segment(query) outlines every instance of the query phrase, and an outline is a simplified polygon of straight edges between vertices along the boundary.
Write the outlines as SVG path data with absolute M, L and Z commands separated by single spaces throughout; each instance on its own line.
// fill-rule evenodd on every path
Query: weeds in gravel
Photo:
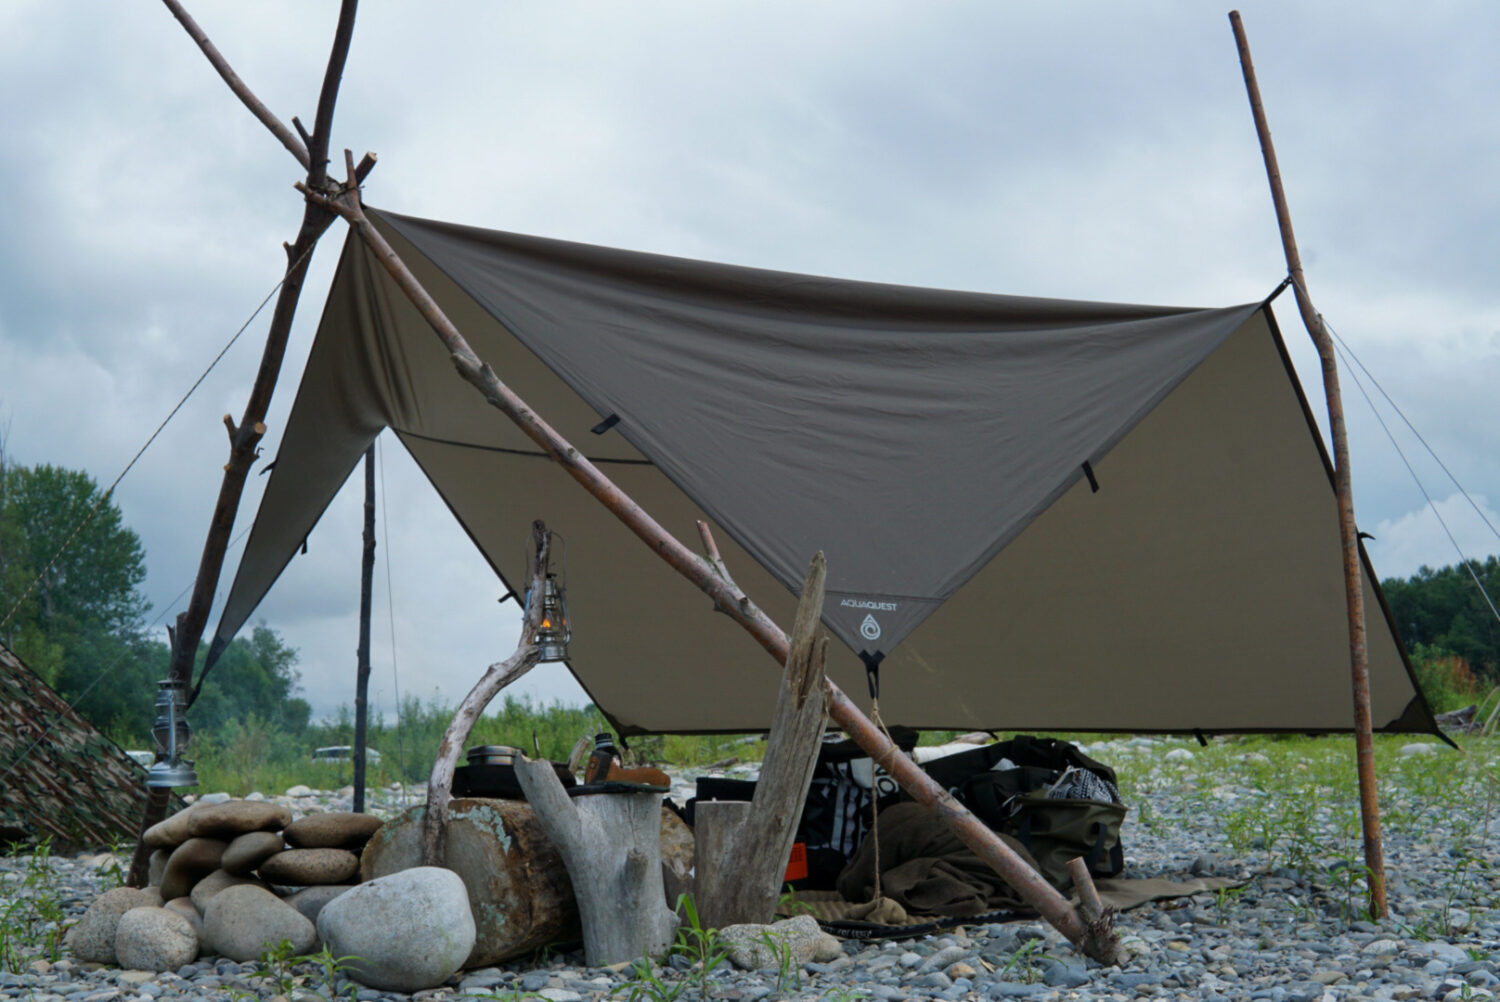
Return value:
M 996 980 L 1016 980 L 1029 985 L 1042 979 L 1044 961 L 1052 958 L 1043 952 L 1043 939 L 1032 939 L 1022 944 L 1013 952 L 1005 965 L 995 973 Z
M 763 931 L 760 939 L 777 963 L 777 974 L 776 991 L 781 992 L 801 990 L 801 971 L 790 945 L 785 939 L 772 934 L 768 931 Z
M 55 962 L 60 956 L 63 937 L 69 924 L 53 864 L 50 839 L 44 839 L 34 847 L 10 846 L 10 854 L 28 853 L 24 869 L 0 874 L 4 879 L 0 910 L 0 970 L 16 973 L 33 960 L 42 959 Z

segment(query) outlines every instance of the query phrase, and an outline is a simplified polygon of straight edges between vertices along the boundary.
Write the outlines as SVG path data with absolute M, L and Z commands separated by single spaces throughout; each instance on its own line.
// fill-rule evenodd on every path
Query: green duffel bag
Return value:
M 1013 812 L 999 830 L 1013 835 L 1025 845 L 1037 862 L 1040 871 L 1052 886 L 1063 892 L 1071 890 L 1073 883 L 1066 864 L 1073 858 L 1083 857 L 1092 876 L 1115 877 L 1125 868 L 1120 831 L 1129 808 L 1122 804 L 1096 800 L 1047 797 L 1042 791 L 1020 795 L 1009 802 Z

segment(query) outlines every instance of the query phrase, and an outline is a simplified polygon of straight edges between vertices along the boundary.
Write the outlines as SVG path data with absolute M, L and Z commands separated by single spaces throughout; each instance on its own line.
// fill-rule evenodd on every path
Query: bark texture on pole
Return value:
M 550 533 L 540 520 L 533 523 L 532 551 L 535 555 L 530 572 L 527 594 L 535 599 L 525 607 L 521 633 L 514 653 L 506 660 L 492 664 L 456 709 L 440 743 L 429 779 L 421 849 L 422 866 L 441 866 L 445 865 L 447 824 L 452 783 L 458 759 L 473 727 L 485 708 L 504 687 L 530 671 L 541 659 L 536 639 L 541 624 L 544 587 L 550 555 Z
M 492 368 L 481 360 L 362 210 L 351 153 L 345 152 L 350 181 L 335 198 L 301 187 L 309 197 L 323 202 L 355 226 L 382 266 L 423 315 L 451 353 L 457 371 L 619 519 L 657 555 L 713 599 L 717 607 L 741 625 L 782 666 L 791 652 L 788 636 L 712 560 L 697 555 L 668 532 L 500 380 Z M 1095 937 L 1072 905 L 1014 853 L 998 837 L 891 742 L 830 679 L 828 686 L 829 716 L 912 797 L 939 817 L 1055 928 L 1086 954 L 1107 965 L 1116 961 L 1120 944 L 1115 936 Z
M 827 637 L 818 636 L 826 575 L 825 556 L 819 551 L 810 563 L 794 621 L 790 656 L 786 664 L 761 770 L 752 803 L 701 802 L 696 806 L 695 900 L 701 922 L 710 929 L 747 923 L 764 924 L 772 920 L 785 875 L 787 861 L 812 777 L 826 717 L 825 665 Z
M 315 200 L 308 199 L 296 241 L 286 248 L 288 267 L 275 305 L 259 368 L 239 424 L 225 418 L 231 445 L 189 602 L 169 631 L 171 651 L 168 675 L 189 688 L 189 707 L 196 698 L 204 680 L 191 687 L 193 667 L 217 587 L 244 486 L 266 428 L 264 422 L 275 388 L 300 295 L 314 247 L 335 216 Z M 318 105 L 315 129 L 304 147 L 249 90 L 177 0 L 163 0 L 234 91 L 307 170 L 305 185 L 312 190 L 324 190 L 328 183 L 326 167 L 331 125 L 341 76 L 347 57 L 357 9 L 357 0 L 343 0 Z M 130 886 L 143 886 L 147 875 L 148 850 L 139 839 L 126 880 Z M 163 819 L 169 798 L 152 791 L 142 816 L 141 833 Z M 359 165 L 364 174 L 374 167 L 373 159 L 368 158 Z
M 1248 40 L 1238 10 L 1229 14 L 1266 169 L 1291 282 L 1300 315 L 1320 357 L 1334 458 L 1335 483 L 1347 603 L 1355 738 L 1364 849 L 1371 913 L 1376 919 L 1386 916 L 1387 905 L 1381 824 L 1374 766 L 1366 631 L 1362 575 L 1353 505 L 1349 452 L 1333 341 L 1321 317 L 1314 308 L 1308 292 L 1278 164 L 1249 49 Z
M 367 692 L 371 672 L 370 649 L 372 590 L 376 543 L 375 530 L 375 448 L 373 444 L 366 450 L 364 461 L 364 487 L 365 491 L 359 625 L 358 629 L 353 781 L 354 785 L 353 812 L 364 812 L 365 800 L 368 717 Z

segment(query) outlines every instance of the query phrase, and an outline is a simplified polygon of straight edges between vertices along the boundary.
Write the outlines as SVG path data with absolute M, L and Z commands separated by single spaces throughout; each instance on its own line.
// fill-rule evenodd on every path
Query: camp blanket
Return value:
M 837 879 L 837 890 L 846 901 L 869 901 L 875 896 L 875 860 L 878 847 L 881 892 L 908 911 L 922 914 L 967 917 L 1001 909 L 1021 907 L 1024 902 L 1008 884 L 960 840 L 956 832 L 916 802 L 895 803 L 880 813 L 878 838 L 867 836 Z M 1002 833 L 999 837 L 1034 870 L 1037 862 L 1019 841 Z
M 778 910 L 778 917 L 793 917 L 798 914 L 811 914 L 825 930 L 847 939 L 905 938 L 961 926 L 1021 920 L 1036 915 L 1030 908 L 1012 908 L 963 917 L 912 914 L 895 901 L 883 897 L 877 902 L 856 903 L 845 900 L 835 891 L 801 891 L 785 900 Z M 1153 901 L 1173 899 L 1245 884 L 1245 879 L 1215 877 L 1174 880 L 1162 878 L 1136 879 L 1102 879 L 1095 882 L 1102 904 L 1120 913 Z
M 839 878 L 837 892 L 803 891 L 790 898 L 783 907 L 783 914 L 811 913 L 828 930 L 849 938 L 879 938 L 890 935 L 908 935 L 960 925 L 1016 919 L 1032 913 L 1022 900 L 993 870 L 958 840 L 957 835 L 915 803 L 902 803 L 881 812 L 879 843 L 882 897 L 874 901 L 873 869 L 876 840 L 867 838 Z M 1153 879 L 1100 879 L 1095 882 L 1102 902 L 1119 912 L 1150 902 L 1235 886 L 1244 882 L 1233 878 L 1199 878 L 1183 881 Z M 1017 840 L 1000 836 L 1022 859 L 1035 868 L 1035 862 Z

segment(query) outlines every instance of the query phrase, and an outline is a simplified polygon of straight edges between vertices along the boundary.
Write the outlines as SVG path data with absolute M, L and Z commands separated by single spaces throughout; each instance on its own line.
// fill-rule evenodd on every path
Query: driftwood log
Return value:
M 734 924 L 771 922 L 802 808 L 805 803 L 826 718 L 826 696 L 823 683 L 827 638 L 818 636 L 826 575 L 825 557 L 820 551 L 811 560 L 794 622 L 790 655 L 785 667 L 766 753 L 752 802 L 698 802 L 695 811 L 695 901 L 701 921 L 705 927 L 720 928 Z
M 542 619 L 542 601 L 550 551 L 550 534 L 541 520 L 533 522 L 533 559 L 527 595 L 536 597 L 524 610 L 522 629 L 514 653 L 506 660 L 492 664 L 459 705 L 443 736 L 429 777 L 421 852 L 422 866 L 445 866 L 445 842 L 452 783 L 459 756 L 476 721 L 501 689 L 526 673 L 538 663 L 540 654 L 536 642 Z
M 661 792 L 593 793 L 570 799 L 550 762 L 522 757 L 515 764 L 515 773 L 540 825 L 565 862 L 578 906 L 587 964 L 594 968 L 663 953 L 672 941 L 678 917 L 666 904 L 661 862 Z

